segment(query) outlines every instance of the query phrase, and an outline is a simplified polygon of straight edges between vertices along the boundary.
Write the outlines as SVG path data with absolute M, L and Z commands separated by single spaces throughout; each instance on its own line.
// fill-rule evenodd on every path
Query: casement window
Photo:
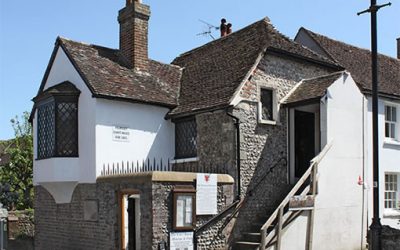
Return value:
M 175 121 L 175 158 L 180 159 L 196 157 L 197 155 L 197 130 L 196 121 L 194 117 L 186 119 L 182 119 Z
M 262 123 L 266 123 L 275 124 L 277 119 L 277 115 L 276 94 L 274 90 L 269 88 L 260 88 L 259 91 L 259 121 Z
M 80 92 L 72 83 L 65 82 L 50 88 L 42 93 L 34 99 L 37 110 L 37 159 L 43 159 L 55 157 L 78 157 L 78 99 Z
M 398 110 L 397 106 L 391 105 L 385 105 L 385 137 L 387 138 L 396 140 L 399 139 L 398 136 L 398 125 L 397 110 Z
M 385 173 L 385 179 L 384 208 L 387 209 L 392 210 L 399 209 L 399 201 L 400 203 L 399 196 L 399 174 L 393 173 Z

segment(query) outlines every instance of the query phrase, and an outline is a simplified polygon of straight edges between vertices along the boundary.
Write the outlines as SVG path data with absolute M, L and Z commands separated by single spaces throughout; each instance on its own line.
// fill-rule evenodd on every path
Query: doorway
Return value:
M 310 104 L 308 105 L 300 106 L 289 109 L 289 155 L 290 163 L 289 176 L 290 183 L 295 184 L 299 178 L 301 178 L 310 166 L 310 161 L 319 153 L 321 142 L 320 143 L 321 138 L 320 109 L 319 104 Z
M 137 194 L 122 193 L 120 197 L 121 197 L 120 203 L 121 213 L 121 240 L 122 250 L 140 250 L 140 196 Z
M 295 163 L 294 174 L 295 178 L 300 178 L 306 171 L 310 167 L 310 162 L 315 155 L 315 115 L 314 113 L 295 110 Z

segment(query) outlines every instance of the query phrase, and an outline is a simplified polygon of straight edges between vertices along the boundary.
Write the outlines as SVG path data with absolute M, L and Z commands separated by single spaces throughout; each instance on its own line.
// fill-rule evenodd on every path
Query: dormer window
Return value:
M 80 92 L 71 82 L 64 82 L 46 90 L 34 99 L 37 110 L 37 159 L 43 159 L 55 157 L 78 157 L 78 100 Z

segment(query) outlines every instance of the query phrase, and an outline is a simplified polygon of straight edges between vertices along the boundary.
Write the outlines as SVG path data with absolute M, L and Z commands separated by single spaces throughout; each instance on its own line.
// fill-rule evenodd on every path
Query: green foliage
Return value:
M 20 120 L 17 115 L 15 119 L 11 119 L 11 124 L 14 130 L 15 138 L 11 140 L 5 150 L 5 154 L 9 154 L 10 161 L 0 167 L 0 182 L 4 192 L 1 192 L 0 201 L 11 210 L 14 209 L 23 209 L 32 208 L 33 204 L 33 185 L 32 181 L 33 167 L 33 147 L 32 130 L 31 125 L 28 120 L 29 116 L 29 112 L 24 112 Z

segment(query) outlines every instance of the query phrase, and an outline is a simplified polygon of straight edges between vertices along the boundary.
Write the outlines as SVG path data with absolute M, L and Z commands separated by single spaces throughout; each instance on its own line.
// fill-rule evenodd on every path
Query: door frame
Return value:
M 321 135 L 320 112 L 320 103 L 315 103 L 317 104 L 312 104 L 301 106 L 289 108 L 289 114 L 288 121 L 289 119 L 288 140 L 289 164 L 289 176 L 288 176 L 290 184 L 294 184 L 299 180 L 295 176 L 295 153 L 296 155 L 295 148 L 295 110 L 305 112 L 314 113 L 315 117 L 315 137 L 314 135 L 315 141 L 315 156 L 319 153 L 321 149 Z
M 119 222 L 120 248 L 118 248 L 122 250 L 126 250 L 126 243 L 125 234 L 126 236 L 125 227 L 125 219 L 127 215 L 127 208 L 128 204 L 127 201 L 129 197 L 135 199 L 135 240 L 136 244 L 135 249 L 140 250 L 141 241 L 140 234 L 140 192 L 137 190 L 127 189 L 129 190 L 120 190 L 118 193 L 118 208 L 119 206 L 118 213 Z

